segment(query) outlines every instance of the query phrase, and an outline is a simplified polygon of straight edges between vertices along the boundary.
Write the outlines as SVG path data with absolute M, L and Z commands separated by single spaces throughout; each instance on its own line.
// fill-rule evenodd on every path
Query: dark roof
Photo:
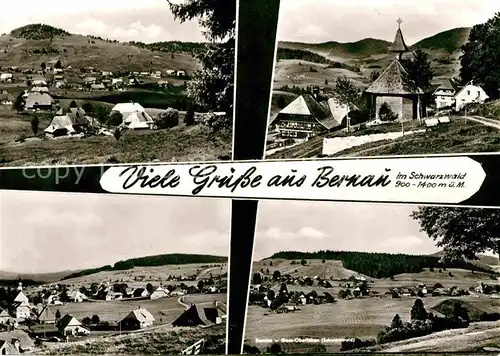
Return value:
M 174 326 L 194 326 L 199 325 L 210 326 L 215 324 L 216 320 L 219 315 L 219 310 L 214 302 L 209 302 L 205 303 L 201 303 L 192 305 L 179 316 L 172 324 Z
M 423 92 L 410 77 L 399 60 L 395 59 L 386 69 L 371 85 L 366 91 L 367 93 L 376 94 L 408 95 L 409 94 L 423 94 Z
M 392 52 L 400 53 L 409 52 L 409 49 L 405 43 L 402 33 L 401 29 L 399 27 L 396 33 L 394 41 L 389 50 Z

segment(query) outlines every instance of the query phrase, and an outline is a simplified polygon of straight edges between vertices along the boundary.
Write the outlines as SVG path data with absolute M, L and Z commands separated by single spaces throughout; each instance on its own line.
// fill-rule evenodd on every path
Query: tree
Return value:
M 160 129 L 172 128 L 178 125 L 179 125 L 179 114 L 178 110 L 172 108 L 168 108 L 168 109 L 160 113 L 155 120 L 155 122 L 156 126 Z
M 279 280 L 281 278 L 281 274 L 279 270 L 275 270 L 273 273 L 273 280 Z
M 58 60 L 55 64 L 54 68 L 57 69 L 62 69 L 62 64 L 60 60 Z
M 262 283 L 262 279 L 261 274 L 257 272 L 253 274 L 252 283 L 255 284 L 260 284 Z
M 23 96 L 24 93 L 22 91 L 16 98 L 12 106 L 13 110 L 16 110 L 18 113 L 24 110 L 25 100 Z
M 46 67 L 46 63 L 44 61 L 43 63 L 42 61 L 41 66 L 42 71 L 45 71 Z
M 192 107 L 190 106 L 187 111 L 185 118 L 184 117 L 184 122 L 186 126 L 191 126 L 195 124 L 195 113 Z
M 91 319 L 92 324 L 98 324 L 100 321 L 100 319 L 98 315 L 93 315 Z
M 118 126 L 122 124 L 123 122 L 123 116 L 120 112 L 116 111 L 111 112 L 111 113 L 107 122 L 108 125 L 113 126 Z
M 399 315 L 400 314 L 396 314 L 393 319 L 390 326 L 391 329 L 398 329 L 403 328 L 403 323 Z
M 415 300 L 414 304 L 411 310 L 411 320 L 420 320 L 424 321 L 426 320 L 428 315 L 426 310 L 425 309 L 423 302 L 421 299 L 416 299 L 418 300 Z
M 412 213 L 411 217 L 419 223 L 422 231 L 437 242 L 437 246 L 443 248 L 443 252 L 442 261 L 466 260 L 476 260 L 478 254 L 488 251 L 500 254 L 500 211 L 496 210 L 471 208 L 467 209 L 461 208 L 431 207 L 420 207 Z
M 300 265 L 304 265 L 303 266 L 307 264 L 307 261 L 304 259 L 302 259 L 300 263 L 302 264 Z
M 286 101 L 284 97 L 285 96 L 280 95 L 277 100 L 277 106 L 281 109 L 285 108 L 286 106 Z
M 82 320 L 82 324 L 86 325 L 90 325 L 91 323 L 91 319 L 88 317 L 84 317 Z
M 197 286 L 200 291 L 203 290 L 203 289 L 205 285 L 203 281 L 204 280 L 200 280 L 197 285 Z
M 373 71 L 371 74 L 371 81 L 373 82 L 380 76 L 380 72 L 378 71 Z
M 33 117 L 31 119 L 31 128 L 34 135 L 37 135 L 39 127 L 39 120 L 37 115 L 33 115 Z
M 398 117 L 398 115 L 393 112 L 390 107 L 386 102 L 384 102 L 379 109 L 379 117 L 381 121 L 390 122 L 396 120 Z
M 325 79 L 324 84 L 327 85 L 328 85 L 329 81 L 328 83 L 328 79 Z
M 410 58 L 406 59 L 402 59 L 401 61 L 409 76 L 416 85 L 426 93 L 431 87 L 431 83 L 434 75 L 429 58 L 427 53 L 420 48 L 418 48 L 414 51 L 414 55 Z
M 167 0 L 174 17 L 181 22 L 197 19 L 201 27 L 205 29 L 204 36 L 211 42 L 204 51 L 200 52 L 197 56 L 203 68 L 195 73 L 188 85 L 187 92 L 189 97 L 198 105 L 210 110 L 225 111 L 227 115 L 232 116 L 234 85 L 234 77 L 236 18 L 236 0 L 187 0 L 179 4 Z M 219 40 L 223 43 L 214 43 Z M 232 120 L 227 121 L 232 124 Z
M 334 95 L 337 100 L 342 104 L 349 105 L 358 105 L 360 101 L 360 92 L 350 79 L 345 76 L 338 76 L 335 81 L 334 86 Z
M 61 318 L 61 314 L 59 309 L 57 309 L 55 315 L 55 319 L 58 320 Z
M 90 114 L 93 113 L 94 113 L 94 108 L 92 104 L 88 102 L 84 102 L 86 103 L 83 103 L 82 108 L 85 112 Z
M 470 81 L 474 81 L 476 85 L 481 85 L 490 97 L 494 98 L 498 98 L 499 94 L 498 89 L 500 86 L 500 69 L 498 65 L 498 59 L 500 55 L 500 38 L 498 34 L 500 31 L 500 13 L 496 13 L 491 19 L 484 23 L 473 26 L 469 35 L 468 42 L 461 47 L 463 53 L 460 59 L 461 66 L 460 71 L 461 83 L 465 84 Z
M 75 100 L 72 100 L 69 105 L 69 108 L 77 108 L 78 106 Z

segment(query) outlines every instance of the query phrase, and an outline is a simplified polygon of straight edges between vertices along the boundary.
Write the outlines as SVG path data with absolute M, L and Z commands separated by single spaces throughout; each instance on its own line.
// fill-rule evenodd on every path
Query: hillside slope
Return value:
M 138 71 L 163 70 L 171 69 L 184 70 L 189 74 L 200 68 L 199 62 L 189 53 L 170 53 L 159 51 L 154 52 L 146 48 L 142 48 L 129 44 L 107 39 L 99 39 L 92 36 L 86 36 L 68 33 L 64 30 L 44 25 L 35 24 L 22 27 L 14 30 L 9 34 L 0 35 L 0 67 L 15 66 L 22 68 L 30 68 L 39 69 L 42 62 L 61 60 L 64 67 L 71 66 L 76 69 L 91 66 L 99 70 L 117 71 L 122 70 Z
M 423 49 L 434 50 L 442 50 L 451 53 L 460 50 L 461 46 L 467 42 L 471 29 L 472 28 L 466 27 L 461 28 L 456 28 L 442 32 L 430 37 L 423 39 L 412 46 L 411 45 L 411 50 L 419 47 Z

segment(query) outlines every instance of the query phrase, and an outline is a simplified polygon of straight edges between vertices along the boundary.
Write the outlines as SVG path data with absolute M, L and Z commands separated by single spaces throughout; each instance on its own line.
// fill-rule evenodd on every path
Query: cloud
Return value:
M 265 238 L 276 240 L 283 240 L 306 239 L 322 239 L 329 236 L 323 232 L 312 227 L 305 227 L 301 228 L 295 232 L 285 231 L 278 227 L 272 227 L 261 234 Z
M 415 249 L 425 244 L 421 237 L 410 235 L 410 236 L 394 237 L 383 240 L 380 242 L 380 246 L 388 252 L 392 252 L 403 253 L 407 252 L 410 253 L 415 251 Z

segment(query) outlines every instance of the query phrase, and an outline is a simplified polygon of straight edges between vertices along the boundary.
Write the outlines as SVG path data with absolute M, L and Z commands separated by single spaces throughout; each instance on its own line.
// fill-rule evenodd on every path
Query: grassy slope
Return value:
M 17 66 L 21 68 L 29 68 L 40 69 L 40 63 L 60 59 L 64 67 L 71 65 L 75 69 L 91 66 L 99 70 L 108 70 L 112 71 L 123 70 L 147 71 L 151 69 L 162 70 L 170 69 L 185 70 L 190 74 L 199 68 L 199 62 L 188 54 L 175 54 L 173 59 L 170 53 L 156 52 L 121 43 L 113 43 L 95 39 L 95 43 L 88 43 L 89 37 L 78 35 L 72 35 L 62 38 L 57 38 L 52 41 L 48 40 L 41 40 L 37 41 L 15 38 L 10 35 L 2 35 L 0 39 L 0 66 Z M 41 50 L 52 48 L 60 53 L 37 54 L 32 52 L 37 49 Z
M 198 126 L 189 127 L 179 126 L 173 129 L 153 131 L 127 131 L 119 141 L 112 137 L 93 137 L 85 139 L 68 138 L 57 140 L 47 140 L 28 142 L 10 147 L 0 146 L 0 157 L 6 162 L 6 166 L 62 164 L 90 164 L 105 163 L 112 157 L 122 163 L 147 162 L 158 160 L 167 162 L 172 160 L 179 161 L 194 161 L 217 160 L 224 156 L 230 155 L 231 149 L 231 132 L 214 134 L 209 132 L 206 127 Z M 28 133 L 30 129 L 29 121 L 18 123 L 18 125 L 23 124 Z
M 392 155 L 427 154 L 446 153 L 481 152 L 493 152 L 500 151 L 500 131 L 494 128 L 470 121 L 466 122 L 462 119 L 455 119 L 451 127 L 449 132 L 437 134 L 431 133 L 421 133 L 409 135 L 395 140 L 386 140 L 368 143 L 341 151 L 333 156 L 337 157 Z M 315 138 L 296 146 L 279 151 L 267 157 L 269 159 L 298 158 L 312 158 L 322 154 L 323 137 L 315 137 Z
M 161 328 L 148 332 L 134 333 L 126 335 L 116 336 L 97 339 L 91 342 L 76 344 L 54 344 L 45 349 L 36 350 L 38 355 L 69 355 L 73 354 L 94 355 L 125 354 L 128 355 L 151 354 L 179 354 L 186 348 L 201 339 L 206 339 L 206 347 L 202 354 L 224 354 L 225 336 L 226 332 L 224 323 L 217 326 L 209 328 L 181 328 L 173 330 L 168 328 Z

